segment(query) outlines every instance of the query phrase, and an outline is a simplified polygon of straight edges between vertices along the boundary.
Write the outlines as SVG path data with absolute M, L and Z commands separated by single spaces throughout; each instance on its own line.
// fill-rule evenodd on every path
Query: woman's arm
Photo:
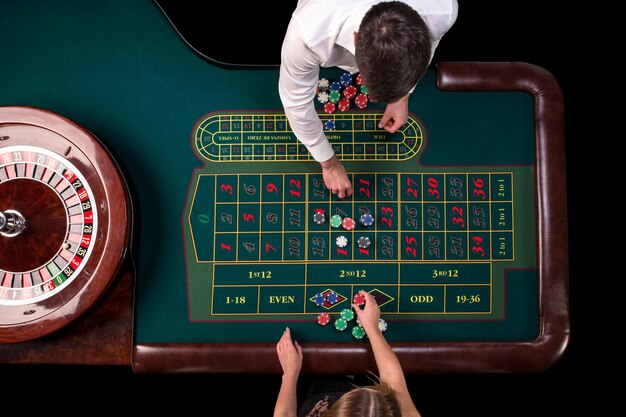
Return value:
M 383 335 L 378 325 L 380 314 L 380 309 L 375 300 L 370 294 L 364 291 L 359 291 L 365 298 L 365 305 L 363 309 L 353 304 L 360 321 L 369 339 L 378 369 L 380 381 L 388 384 L 394 390 L 404 417 L 408 416 L 419 417 L 420 415 L 413 402 L 410 396 L 403 371 L 400 362 Z
M 291 338 L 290 329 L 287 327 L 277 345 L 276 348 L 278 356 L 283 372 L 281 386 L 276 403 L 274 411 L 274 417 L 297 417 L 297 383 L 303 359 L 302 350 L 297 341 L 294 343 Z

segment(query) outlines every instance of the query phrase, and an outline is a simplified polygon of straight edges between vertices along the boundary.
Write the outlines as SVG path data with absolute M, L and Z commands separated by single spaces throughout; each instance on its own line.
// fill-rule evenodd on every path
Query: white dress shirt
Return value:
M 324 133 L 322 123 L 315 109 L 314 103 L 320 67 L 338 67 L 354 74 L 358 72 L 355 57 L 354 32 L 358 32 L 361 21 L 367 11 L 382 0 L 300 0 L 292 16 L 282 45 L 279 84 L 279 92 L 282 103 L 292 129 L 299 141 L 305 145 L 315 160 L 321 162 L 328 160 L 335 154 Z M 457 0 L 402 0 L 417 11 L 430 29 L 433 53 L 441 38 L 455 22 L 458 10 Z

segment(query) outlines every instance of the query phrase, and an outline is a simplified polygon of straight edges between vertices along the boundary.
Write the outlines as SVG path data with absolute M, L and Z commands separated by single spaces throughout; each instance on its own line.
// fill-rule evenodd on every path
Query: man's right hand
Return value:
M 341 162 L 337 158 L 335 154 L 331 159 L 320 163 L 322 168 L 323 179 L 326 186 L 331 192 L 332 194 L 336 194 L 339 198 L 350 197 L 352 194 L 352 187 L 347 175 L 344 167 Z

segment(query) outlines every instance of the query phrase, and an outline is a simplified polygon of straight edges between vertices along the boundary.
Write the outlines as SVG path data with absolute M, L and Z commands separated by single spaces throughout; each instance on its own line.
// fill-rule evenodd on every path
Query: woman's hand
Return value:
M 365 304 L 363 308 L 360 307 L 355 304 L 353 306 L 360 321 L 361 325 L 369 336 L 375 333 L 372 332 L 380 332 L 378 324 L 380 316 L 380 308 L 372 295 L 364 290 L 358 292 L 365 297 Z
M 277 344 L 276 349 L 283 372 L 286 375 L 298 375 L 301 369 L 303 357 L 302 350 L 297 341 L 293 342 L 291 336 L 290 329 L 287 327 L 278 343 Z

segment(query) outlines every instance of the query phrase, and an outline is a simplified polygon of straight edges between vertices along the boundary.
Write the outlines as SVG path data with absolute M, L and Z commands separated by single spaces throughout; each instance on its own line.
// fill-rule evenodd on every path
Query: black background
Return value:
M 583 280 L 585 229 L 575 226 L 582 223 L 583 208 L 575 202 L 575 185 L 583 181 L 584 170 L 576 169 L 585 163 L 577 147 L 583 144 L 574 124 L 583 119 L 582 102 L 575 91 L 575 75 L 580 65 L 579 54 L 589 32 L 583 29 L 575 10 L 565 10 L 555 2 L 535 0 L 522 1 L 460 0 L 458 21 L 441 41 L 433 61 L 524 61 L 543 67 L 552 73 L 560 84 L 565 97 L 570 273 L 571 341 L 561 360 L 544 372 L 533 374 L 410 375 L 407 379 L 413 399 L 424 417 L 463 415 L 500 416 L 523 415 L 560 415 L 582 409 L 591 400 L 595 382 L 584 376 L 601 365 L 592 364 L 588 332 L 584 306 L 591 293 L 579 289 Z M 203 415 L 271 415 L 280 384 L 280 375 L 155 375 L 133 374 L 131 367 L 31 365 L 1 365 L 0 370 L 0 397 L 21 408 L 30 409 L 35 404 L 63 405 L 60 410 L 85 405 L 91 410 L 108 411 L 127 409 L 142 412 L 162 412 L 165 407 L 176 407 L 181 411 L 194 409 Z M 201 55 L 215 60 L 217 65 L 232 64 L 273 67 L 279 64 L 282 37 L 296 0 L 235 5 L 233 12 L 198 13 L 198 6 L 179 0 L 157 0 L 159 4 L 176 25 L 181 34 Z M 302 375 L 300 387 L 304 387 L 316 376 Z M 226 412 L 217 412 L 218 404 L 223 405 Z

